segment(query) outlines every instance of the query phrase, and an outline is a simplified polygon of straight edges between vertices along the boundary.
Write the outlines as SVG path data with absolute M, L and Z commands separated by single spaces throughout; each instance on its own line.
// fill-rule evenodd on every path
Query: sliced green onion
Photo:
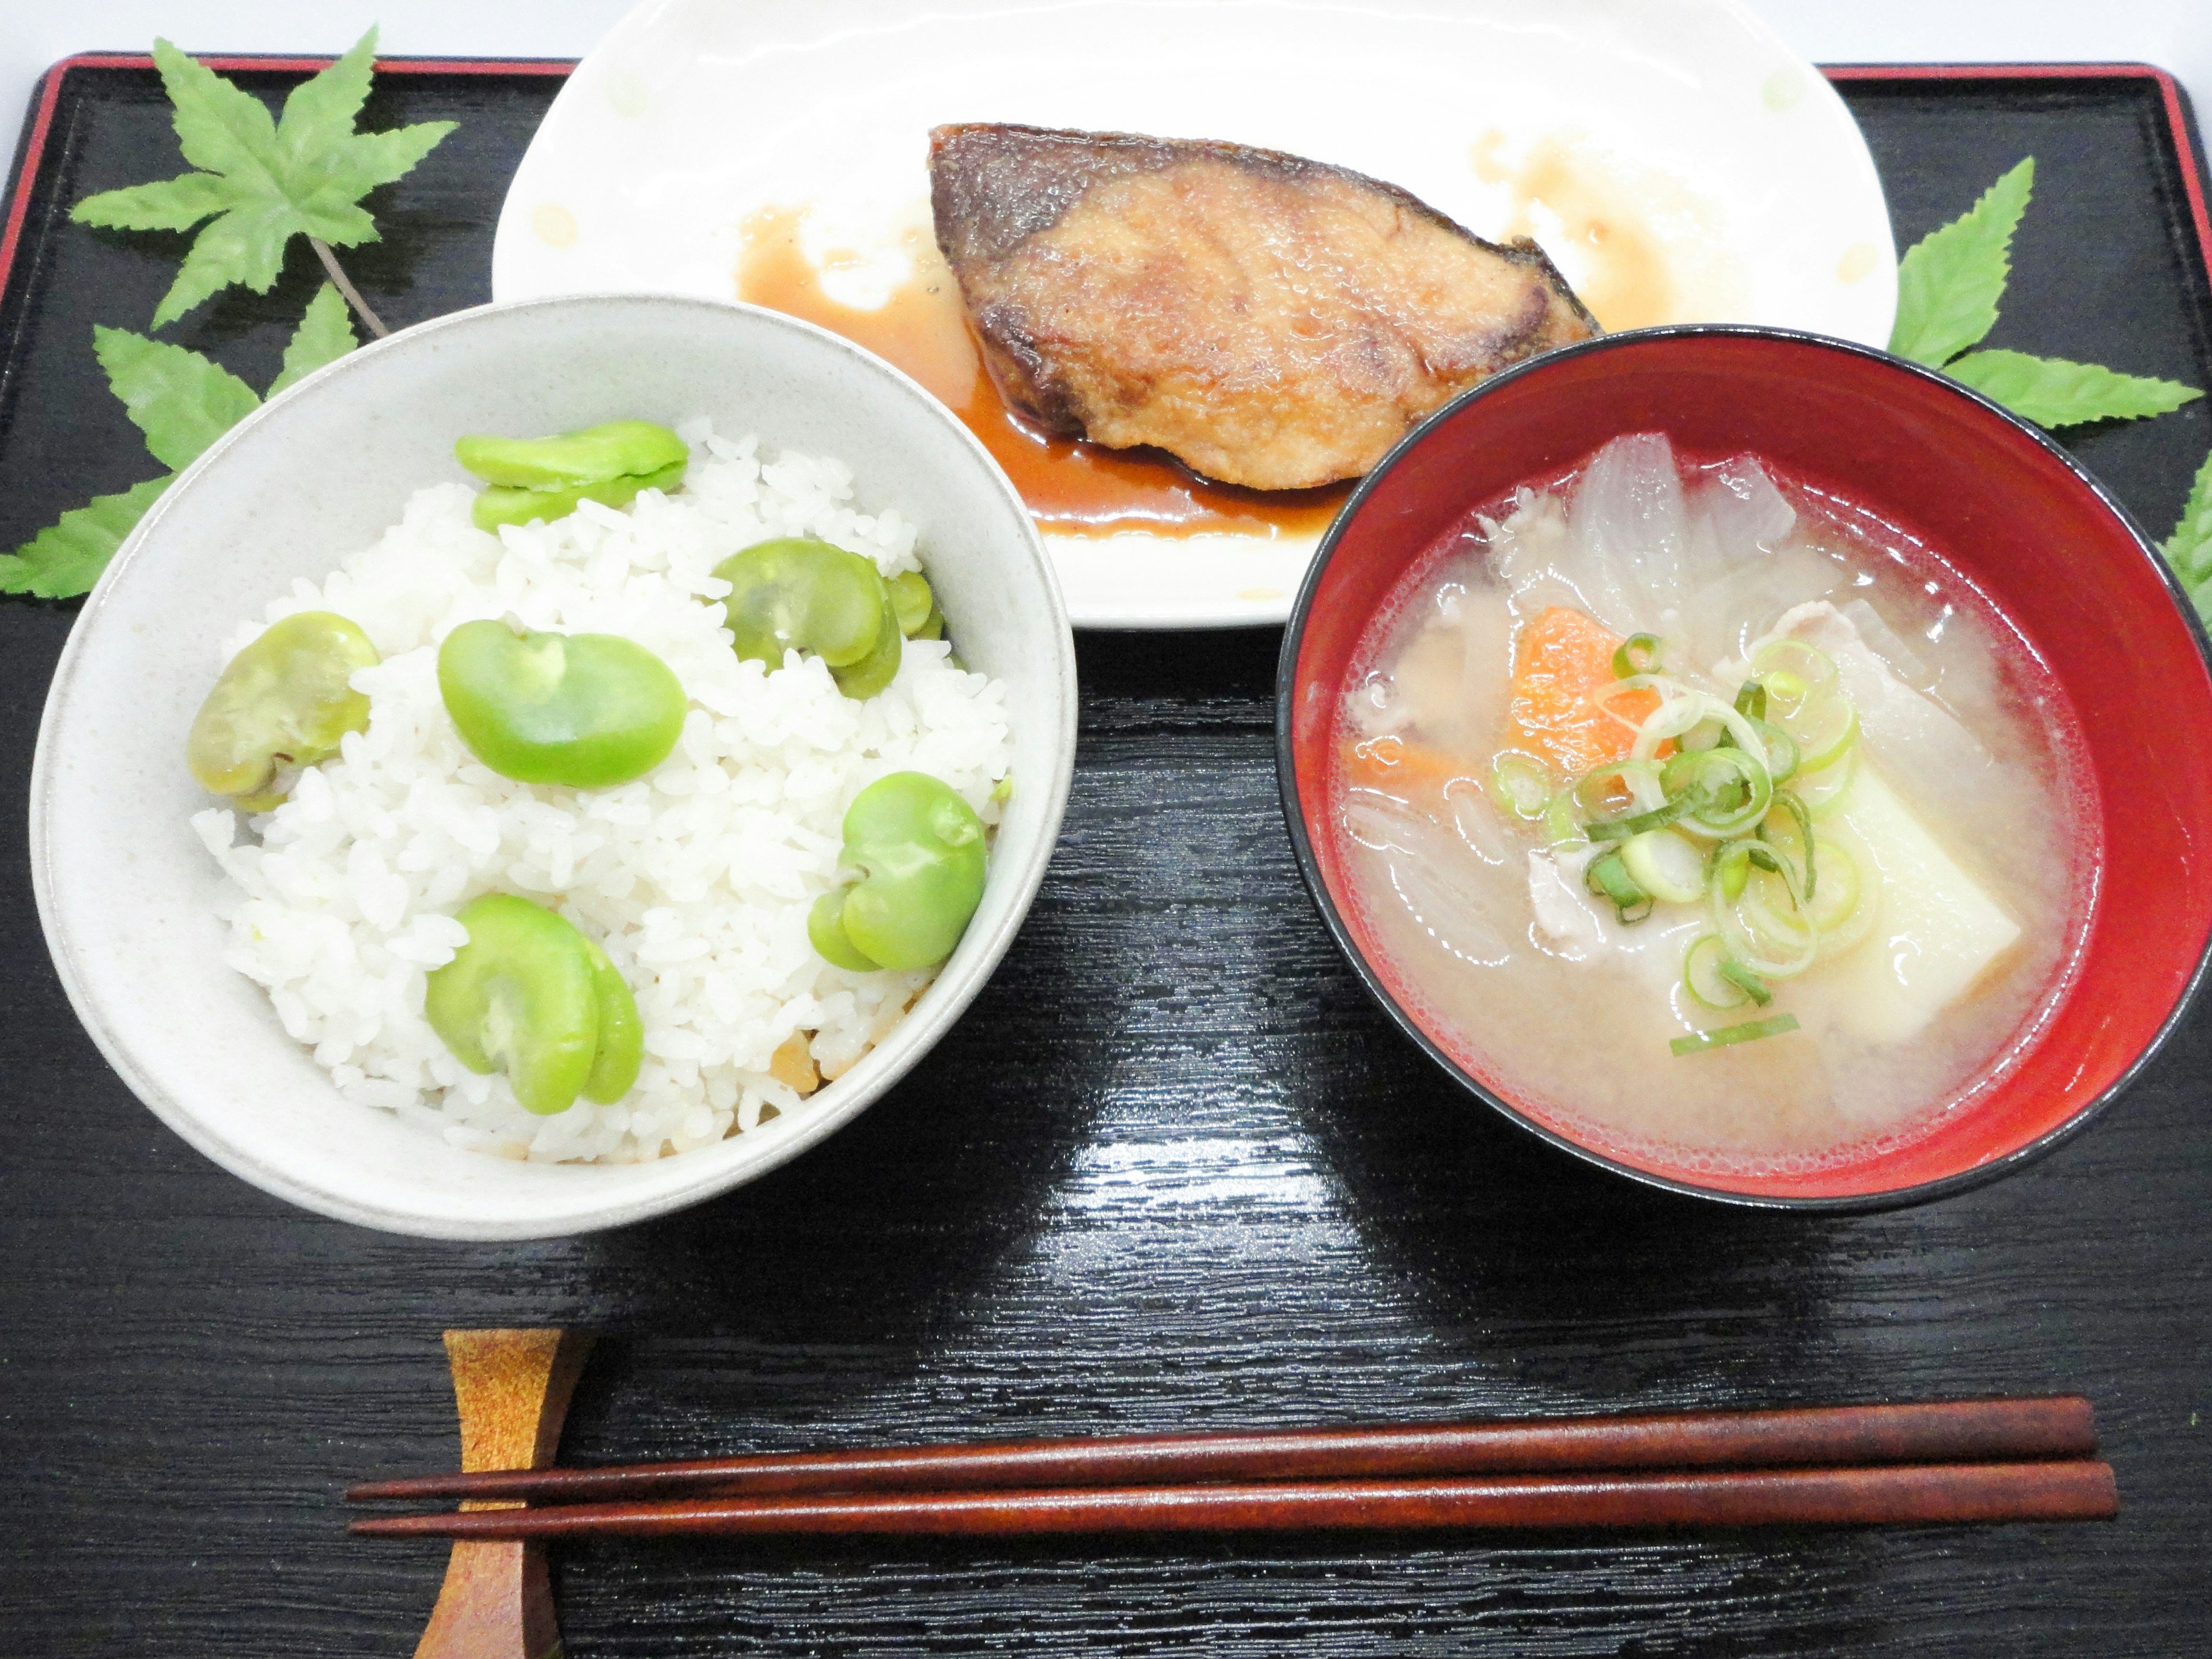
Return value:
M 1628 924 L 1642 921 L 1650 915 L 1653 903 L 1652 898 L 1629 874 L 1620 852 L 1613 850 L 1593 860 L 1585 872 L 1585 883 L 1592 892 L 1614 903 L 1620 921 Z
M 1801 701 L 1810 689 L 1803 678 L 1786 670 L 1776 669 L 1765 675 L 1761 682 L 1777 699 L 1788 702 Z
M 1707 894 L 1709 913 L 1715 928 L 1735 958 L 1764 979 L 1788 978 L 1804 972 L 1814 963 L 1820 940 L 1817 930 L 1803 919 L 1803 902 L 1794 868 L 1757 842 L 1738 842 L 1746 866 L 1765 870 L 1779 880 L 1791 905 L 1791 914 L 1783 916 L 1768 901 L 1763 885 L 1751 878 L 1749 866 L 1744 869 L 1745 885 L 1735 900 L 1725 896 L 1726 882 L 1717 880 Z
M 1748 880 L 1750 842 L 1731 841 L 1717 846 L 1711 856 L 1709 878 L 1725 902 L 1733 902 L 1741 896 Z
M 1690 751 L 1705 751 L 1717 746 L 1727 735 L 1727 728 L 1719 722 L 1708 717 L 1701 720 L 1677 739 L 1679 749 Z
M 1584 811 L 1595 817 L 1609 808 L 1611 791 L 1604 787 L 1617 781 L 1626 787 L 1636 811 L 1650 811 L 1663 805 L 1668 799 L 1660 767 L 1648 759 L 1632 758 L 1605 763 L 1587 773 L 1573 785 L 1573 795 Z
M 1765 750 L 1771 781 L 1778 785 L 1790 778 L 1799 768 L 1801 751 L 1799 744 L 1788 730 L 1755 716 L 1747 716 Z
M 1789 701 L 1802 701 L 1805 696 L 1837 684 L 1840 673 L 1833 659 L 1823 651 L 1794 637 L 1770 641 L 1753 653 L 1750 665 L 1776 698 L 1784 698 L 1785 690 L 1768 677 L 1778 672 L 1788 677 Z
M 1669 759 L 1662 775 L 1662 786 L 1668 796 L 1689 796 L 1694 802 L 1683 822 L 1711 836 L 1728 836 L 1760 823 L 1770 810 L 1773 787 L 1769 773 L 1753 751 L 1741 747 L 1726 747 L 1698 751 L 1682 751 Z
M 1828 654 L 1797 640 L 1771 641 L 1753 654 L 1754 683 L 1763 685 L 1769 697 L 1768 718 L 1788 732 L 1796 744 L 1802 769 L 1817 770 L 1838 759 L 1857 735 L 1857 717 L 1855 705 L 1841 686 L 1838 667 Z
M 1809 809 L 1796 795 L 1788 791 L 1777 791 L 1774 799 L 1775 809 L 1787 812 L 1794 822 L 1799 836 L 1800 859 L 1802 864 L 1803 896 L 1808 905 L 1817 892 L 1817 871 L 1812 819 Z M 1763 824 L 1758 833 L 1763 839 L 1765 836 L 1765 830 Z
M 1553 797 L 1545 807 L 1541 819 L 1547 847 L 1557 849 L 1585 840 L 1576 813 L 1572 790 L 1563 790 Z
M 1741 962 L 1730 959 L 1722 962 L 1717 970 L 1720 975 L 1741 990 L 1757 1005 L 1763 1007 L 1771 1005 L 1773 994 L 1763 980 Z
M 1759 1020 L 1677 1037 L 1670 1041 L 1670 1051 L 1679 1057 L 1784 1034 L 1800 1029 L 1796 1016 L 1785 1013 Z
M 1762 768 L 1768 763 L 1762 740 L 1752 721 L 1720 697 L 1685 689 L 1644 722 L 1632 753 L 1641 759 L 1651 757 L 1662 742 L 1685 736 L 1708 719 L 1725 728 L 1728 739 L 1758 760 Z
M 1692 1000 L 1704 1006 L 1723 1011 L 1742 1006 L 1749 1000 L 1741 986 L 1722 974 L 1722 964 L 1730 962 L 1726 945 L 1717 933 L 1706 933 L 1695 939 L 1685 951 L 1683 983 Z
M 1836 762 L 1856 741 L 1860 729 L 1856 705 L 1838 691 L 1808 701 L 1782 716 L 1782 728 L 1789 732 L 1798 748 L 1802 765 L 1808 770 L 1817 770 Z
M 1764 764 L 1765 757 L 1753 726 L 1729 703 L 1710 694 L 1692 690 L 1671 680 L 1661 682 L 1664 701 L 1637 727 L 1638 736 L 1632 752 L 1637 758 L 1651 758 L 1663 743 L 1686 737 L 1709 720 L 1723 726 L 1739 745 L 1754 752 Z M 1596 695 L 1601 697 L 1632 683 L 1616 682 Z
M 1767 686 L 1756 678 L 1747 681 L 1738 689 L 1733 705 L 1739 713 L 1755 721 L 1765 720 L 1767 704 Z
M 1840 927 L 1857 907 L 1863 891 L 1859 863 L 1848 851 L 1832 842 L 1823 847 L 1824 866 L 1829 877 L 1816 896 L 1808 884 L 1807 890 L 1807 917 L 1826 934 Z
M 1782 859 L 1771 848 L 1752 839 L 1739 839 L 1723 843 L 1715 849 L 1710 867 L 1711 878 L 1723 899 L 1732 903 L 1742 896 L 1753 868 L 1784 877 L 1793 895 L 1797 890 Z
M 1820 854 L 1826 875 L 1820 901 L 1808 907 L 1807 915 L 1819 931 L 1819 952 L 1824 957 L 1838 955 L 1854 947 L 1871 932 L 1879 915 L 1879 883 L 1847 849 L 1833 842 L 1823 840 Z
M 1499 754 L 1493 762 L 1492 778 L 1494 795 L 1513 815 L 1527 822 L 1542 820 L 1553 793 L 1548 770 L 1532 757 L 1510 750 Z
M 1617 679 L 1626 679 L 1634 676 L 1658 672 L 1661 668 L 1659 655 L 1661 641 L 1657 635 L 1646 632 L 1640 632 L 1631 635 L 1615 650 L 1612 660 L 1613 672 Z M 1637 660 L 1639 652 L 1644 660 Z
M 1671 830 L 1662 829 L 1635 834 L 1620 849 L 1626 872 L 1638 885 L 1658 901 L 1682 903 L 1692 902 L 1703 896 L 1705 884 L 1705 860 L 1699 849 Z
M 1846 749 L 1838 758 L 1815 770 L 1802 768 L 1792 780 L 1791 793 L 1804 804 L 1815 822 L 1824 821 L 1843 807 L 1859 765 L 1859 747 L 1855 744 Z
M 1777 947 L 1778 959 L 1795 962 L 1796 957 L 1781 957 L 1779 952 L 1806 953 L 1808 949 L 1818 950 L 1817 931 L 1794 902 L 1795 890 L 1786 878 L 1782 881 L 1785 897 L 1793 900 L 1787 914 L 1777 908 L 1772 895 L 1773 884 L 1758 881 L 1750 882 L 1738 905 L 1738 917 L 1746 923 L 1747 935 L 1753 945 Z
M 1666 827 L 1683 817 L 1694 804 L 1690 797 L 1682 795 L 1656 808 L 1618 818 L 1589 820 L 1583 828 L 1592 841 L 1622 841 Z

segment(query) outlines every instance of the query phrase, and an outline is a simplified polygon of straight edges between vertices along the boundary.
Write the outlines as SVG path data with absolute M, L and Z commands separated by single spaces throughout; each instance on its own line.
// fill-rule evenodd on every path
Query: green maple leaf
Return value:
M 2161 549 L 2202 616 L 2212 624 L 2212 455 L 2209 455 L 2195 477 L 2193 489 L 2173 532 Z
M 2009 282 L 2011 242 L 2032 195 L 2035 166 L 2032 155 L 2000 177 L 1964 216 L 1933 232 L 1905 252 L 1899 265 L 1899 305 L 1889 350 L 1949 375 L 2039 425 L 2057 428 L 2108 419 L 2134 419 L 2166 413 L 2203 393 L 2182 383 L 2119 373 L 2100 366 L 2003 349 L 1972 350 L 1998 320 L 1998 305 Z
M 137 522 L 179 471 L 263 401 L 243 381 L 199 353 L 124 330 L 94 327 L 94 350 L 112 388 L 143 436 L 149 452 L 170 472 L 69 512 L 15 552 L 0 555 L 0 591 L 51 599 L 71 598 L 88 592 Z M 356 346 L 344 301 L 334 287 L 325 283 L 312 301 L 284 351 L 282 371 L 270 387 L 270 397 Z
M 162 40 L 155 41 L 155 56 L 173 106 L 173 124 L 185 159 L 198 169 L 164 181 L 103 192 L 77 203 L 71 216 L 81 222 L 112 228 L 183 231 L 206 221 L 152 320 L 157 330 L 233 283 L 264 293 L 275 283 L 289 237 L 301 234 L 326 244 L 349 246 L 379 239 L 373 219 L 358 204 L 371 189 L 404 176 L 456 125 L 435 121 L 369 135 L 355 132 L 353 125 L 369 90 L 376 32 L 374 27 L 340 60 L 290 91 L 277 121 L 258 100 Z
M 273 398 L 307 374 L 355 349 L 358 343 L 351 325 L 347 304 L 336 288 L 326 282 L 312 300 L 301 323 L 284 351 L 281 372 L 270 386 L 266 396 Z
M 2129 375 L 2099 366 L 2000 349 L 1972 352 L 1945 365 L 1946 373 L 2040 426 L 2055 428 L 2106 419 L 2139 418 L 2166 413 L 2204 394 L 2198 389 L 2170 380 Z
M 63 514 L 59 520 L 11 554 L 0 554 L 0 592 L 31 594 L 46 599 L 75 597 L 89 590 L 125 538 L 172 480 L 172 475 L 147 481 L 122 492 L 95 497 L 88 506 Z
M 1997 305 L 2008 282 L 2011 240 L 2031 197 L 2035 164 L 2031 155 L 1999 179 L 1964 216 L 1930 234 L 1905 253 L 1899 265 L 1899 306 L 1889 349 L 1894 353 L 1936 369 L 1987 336 L 1997 320 Z
M 243 381 L 197 352 L 125 331 L 95 326 L 95 353 L 112 389 L 143 434 L 150 454 L 173 471 L 184 468 L 218 437 L 258 405 L 260 399 Z

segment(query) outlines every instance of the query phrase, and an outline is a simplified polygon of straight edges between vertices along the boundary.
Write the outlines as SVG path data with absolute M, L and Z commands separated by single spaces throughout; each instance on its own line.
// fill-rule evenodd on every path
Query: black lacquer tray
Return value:
M 567 1453 L 586 1461 L 896 1439 L 2081 1390 L 2095 1399 L 2125 1508 L 2111 1526 L 1622 1539 L 1568 1535 L 1035 1543 L 592 1544 L 556 1561 L 570 1655 L 1534 1654 L 2178 1655 L 2203 1652 L 2212 1540 L 2212 1003 L 2093 1131 L 2021 1176 L 1922 1210 L 1855 1218 L 1747 1213 L 1650 1194 L 1540 1146 L 1462 1097 L 1371 1008 L 1324 935 L 1293 869 L 1272 775 L 1273 632 L 1081 636 L 1082 740 L 1066 837 L 1015 951 L 965 1020 L 904 1085 L 824 1147 L 726 1200 L 656 1224 L 565 1243 L 477 1248 L 394 1240 L 293 1211 L 205 1163 L 132 1100 L 78 1029 L 49 963 L 31 903 L 24 799 L 40 707 L 76 605 L 5 599 L 0 626 L 0 1650 L 12 1656 L 358 1656 L 411 1653 L 442 1571 L 442 1553 L 349 1542 L 337 1492 L 349 1476 L 452 1466 L 456 1455 L 442 1327 L 566 1324 L 608 1333 L 571 1413 Z M 2154 70 L 1836 70 L 1882 170 L 1901 245 L 1955 214 L 2024 153 L 2039 167 L 1996 343 L 2212 386 L 2206 216 L 2179 94 Z M 91 356 L 91 325 L 149 317 L 181 250 L 69 225 L 71 201 L 175 168 L 165 103 L 145 59 L 83 58 L 57 70 L 30 114 L 0 252 L 0 548 L 149 467 Z M 398 324 L 486 299 L 492 226 L 506 184 L 565 65 L 389 64 L 368 124 L 458 118 L 460 132 L 373 204 L 387 239 L 349 261 L 380 312 Z M 2212 407 L 2068 434 L 2075 449 L 2157 533 L 2171 525 L 2212 439 Z M 264 384 L 319 274 L 298 251 L 265 301 L 234 289 L 168 333 Z M 219 66 L 274 97 L 315 64 L 242 59 Z

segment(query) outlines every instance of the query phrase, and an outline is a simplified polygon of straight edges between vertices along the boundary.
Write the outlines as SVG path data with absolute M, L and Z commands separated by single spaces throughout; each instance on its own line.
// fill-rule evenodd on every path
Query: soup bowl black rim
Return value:
M 1623 331 L 1558 349 L 1496 374 L 1442 406 L 1408 433 L 1362 481 L 1334 519 L 1304 579 L 1286 623 L 1279 659 L 1276 701 L 1276 749 L 1279 797 L 1300 874 L 1329 933 L 1365 990 L 1409 1038 L 1459 1085 L 1515 1125 L 1585 1163 L 1659 1190 L 1748 1208 L 1858 1214 L 1912 1206 L 1983 1186 L 2039 1159 L 2085 1129 L 2127 1089 L 2167 1042 L 2203 988 L 2212 953 L 2212 917 L 2191 974 L 2155 1033 L 2109 1086 L 2058 1125 L 2025 1146 L 1963 1171 L 1912 1186 L 1856 1195 L 1788 1195 L 1746 1193 L 1668 1177 L 1609 1157 L 1540 1122 L 1474 1078 L 1430 1038 L 1390 993 L 1354 940 L 1320 872 L 1302 815 L 1291 737 L 1297 661 L 1316 590 L 1347 526 L 1395 466 L 1458 411 L 1505 386 L 1571 358 L 1660 340 L 1719 337 L 1773 341 L 1820 349 L 1877 362 L 1898 373 L 1925 380 L 2027 436 L 2064 467 L 2122 525 L 2162 582 L 2212 678 L 2212 641 L 2174 574 L 2134 518 L 2089 471 L 2039 428 L 1957 380 L 1893 354 L 1809 331 L 1742 325 L 1681 325 Z

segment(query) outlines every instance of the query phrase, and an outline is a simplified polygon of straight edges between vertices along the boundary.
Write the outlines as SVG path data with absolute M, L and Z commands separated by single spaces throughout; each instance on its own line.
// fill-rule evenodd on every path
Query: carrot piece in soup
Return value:
M 1385 735 L 1345 745 L 1344 755 L 1346 775 L 1353 787 L 1381 789 L 1408 799 L 1429 789 L 1439 792 L 1454 779 L 1474 776 L 1478 769 L 1462 758 L 1394 735 Z
M 1523 625 L 1516 641 L 1510 703 L 1514 746 L 1542 757 L 1567 778 L 1576 777 L 1604 763 L 1629 756 L 1636 733 L 1607 711 L 1607 707 L 1625 719 L 1641 721 L 1659 706 L 1658 693 L 1645 689 L 1621 691 L 1601 708 L 1593 695 L 1616 684 L 1612 659 L 1623 641 L 1583 612 L 1569 607 L 1549 606 Z

